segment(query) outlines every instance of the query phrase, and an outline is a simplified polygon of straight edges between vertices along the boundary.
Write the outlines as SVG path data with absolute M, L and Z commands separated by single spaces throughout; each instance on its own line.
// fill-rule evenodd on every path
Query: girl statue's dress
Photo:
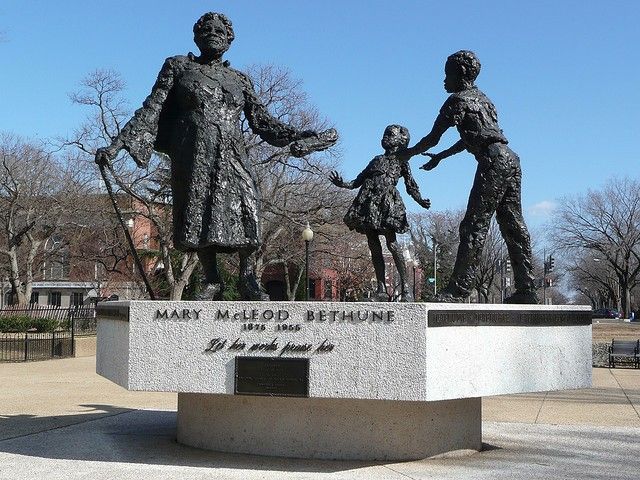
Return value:
M 360 188 L 359 192 L 344 217 L 345 224 L 351 229 L 363 234 L 373 231 L 382 234 L 386 232 L 403 233 L 407 232 L 409 227 L 404 203 L 396 186 L 401 176 L 405 178 L 408 193 L 413 196 L 412 191 L 418 192 L 418 188 L 408 168 L 408 161 L 400 159 L 394 155 L 380 155 L 375 157 L 353 182 L 353 188 Z

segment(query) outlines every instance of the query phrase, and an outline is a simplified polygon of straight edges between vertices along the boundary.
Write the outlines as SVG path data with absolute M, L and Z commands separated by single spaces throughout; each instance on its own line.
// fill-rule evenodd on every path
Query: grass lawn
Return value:
M 610 343 L 612 339 L 621 340 L 635 340 L 640 339 L 640 322 L 626 323 L 593 323 L 593 343 Z

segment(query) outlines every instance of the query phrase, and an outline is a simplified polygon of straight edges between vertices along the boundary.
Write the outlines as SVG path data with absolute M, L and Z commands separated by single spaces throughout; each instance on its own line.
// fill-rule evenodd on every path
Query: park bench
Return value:
M 615 368 L 615 359 L 618 358 L 633 361 L 633 366 L 640 369 L 640 340 L 632 341 L 622 341 L 613 339 L 609 349 L 609 364 L 610 368 Z

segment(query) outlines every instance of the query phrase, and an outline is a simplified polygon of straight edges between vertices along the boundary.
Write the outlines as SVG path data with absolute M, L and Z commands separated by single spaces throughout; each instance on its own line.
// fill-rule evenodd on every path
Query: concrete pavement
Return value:
M 483 421 L 518 422 L 538 424 L 549 424 L 640 427 L 640 370 L 625 368 L 610 369 L 606 368 L 593 368 L 593 389 L 523 394 L 483 398 Z
M 356 479 L 489 478 L 504 479 L 525 478 L 636 479 L 640 464 L 640 369 L 594 369 L 594 389 L 484 398 L 483 403 L 483 438 L 487 448 L 481 453 L 457 452 L 446 458 L 397 463 L 313 461 L 215 453 L 182 446 L 175 442 L 175 424 L 176 394 L 128 392 L 95 374 L 95 357 L 0 365 L 0 479 L 36 478 L 49 479 L 119 478 L 188 479 L 300 479 L 305 478 Z

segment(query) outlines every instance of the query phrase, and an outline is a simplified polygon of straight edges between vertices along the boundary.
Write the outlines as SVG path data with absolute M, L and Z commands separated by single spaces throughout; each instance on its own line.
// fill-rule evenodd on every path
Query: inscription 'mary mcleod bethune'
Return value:
M 214 310 L 211 316 L 201 309 L 157 309 L 154 318 L 158 320 L 188 321 L 193 320 L 240 321 L 284 322 L 290 319 L 290 313 L 286 310 L 254 309 L 245 309 L 237 311 L 232 311 L 228 309 L 222 309 Z M 330 323 L 346 322 L 351 323 L 361 323 L 365 322 L 374 323 L 391 323 L 395 321 L 394 312 L 389 310 L 357 310 L 353 311 L 345 310 L 307 310 L 302 320 L 307 322 Z

